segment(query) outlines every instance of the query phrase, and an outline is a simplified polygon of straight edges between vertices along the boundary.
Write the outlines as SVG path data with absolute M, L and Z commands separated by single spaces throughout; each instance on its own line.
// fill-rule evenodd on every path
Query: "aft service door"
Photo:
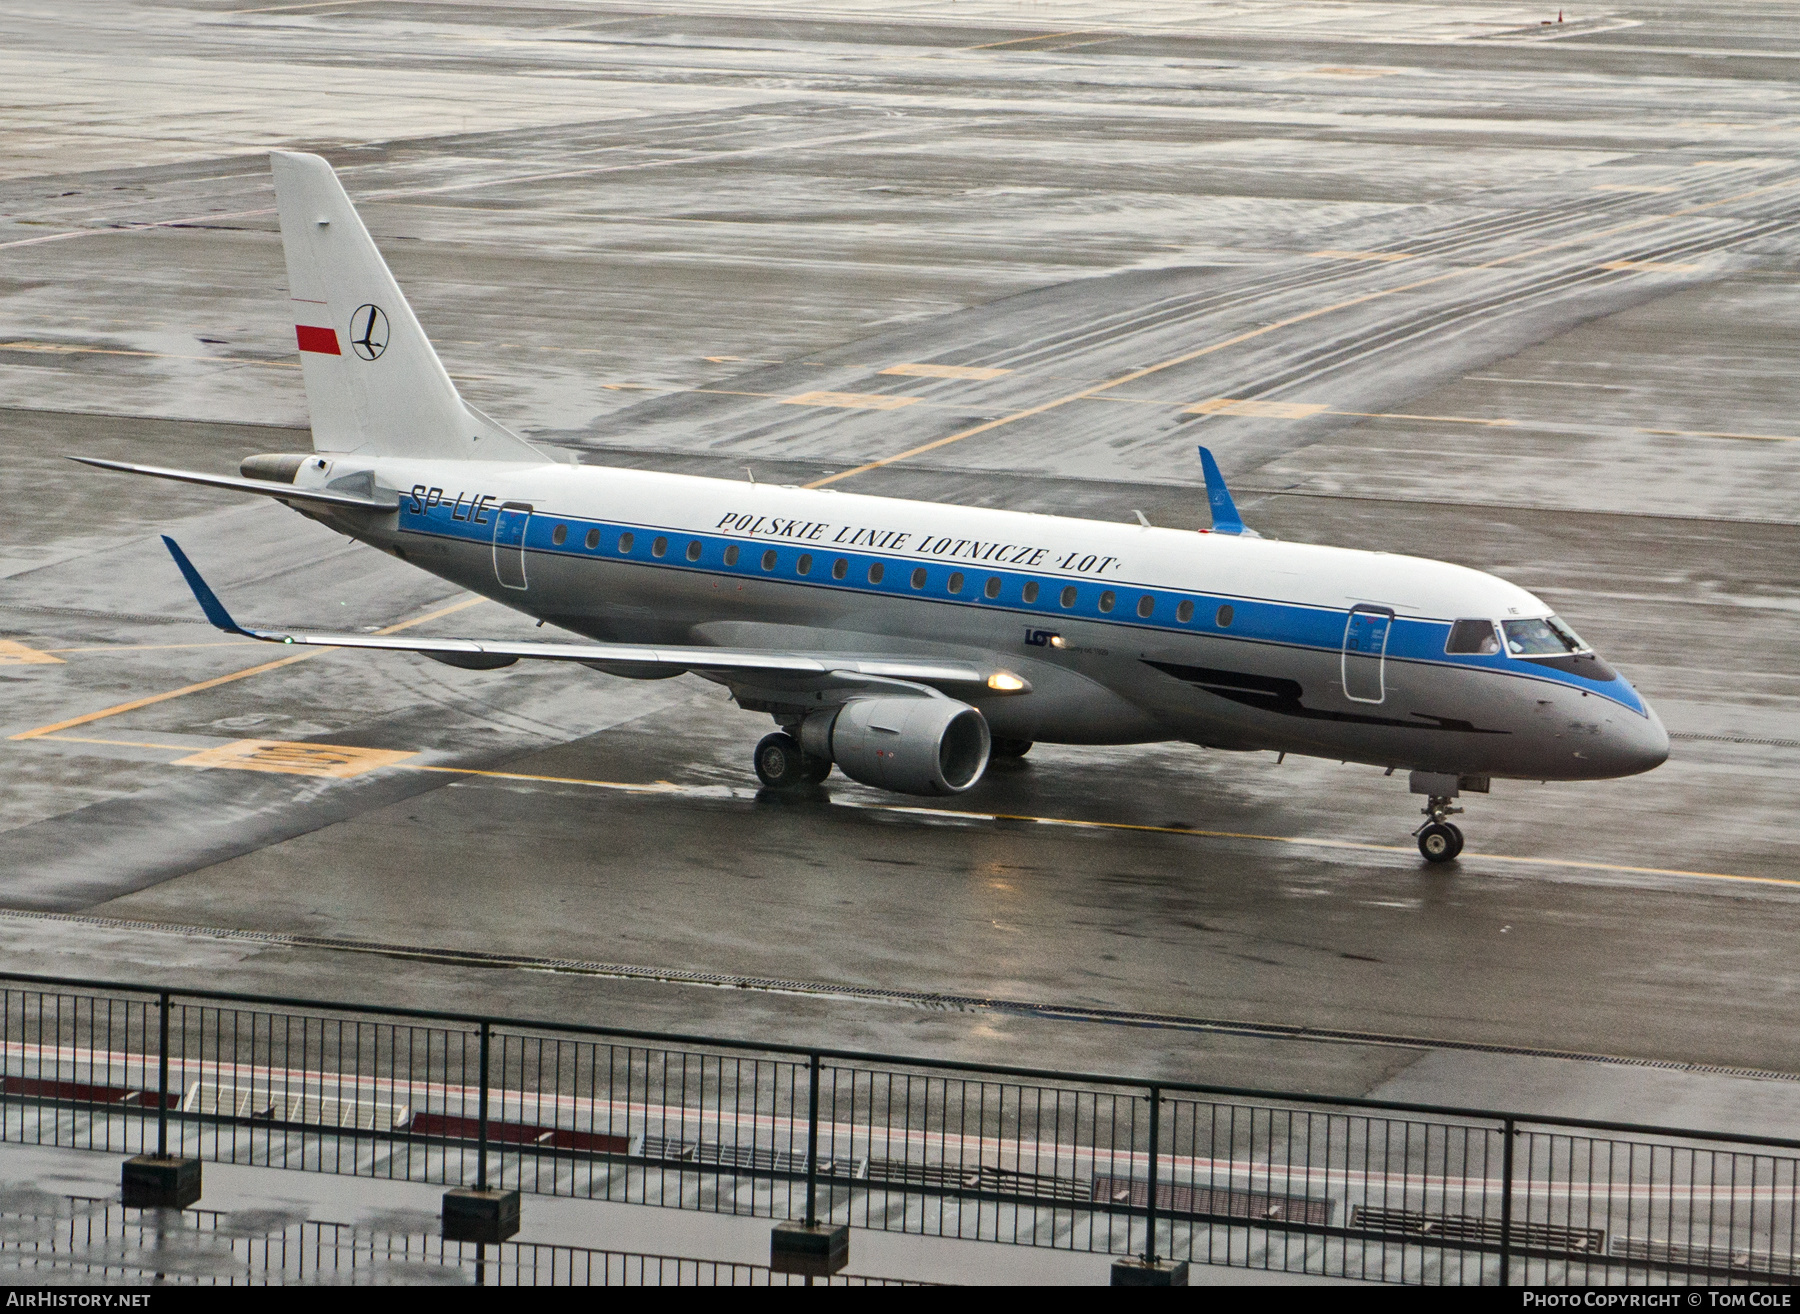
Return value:
M 523 503 L 506 503 L 495 512 L 493 550 L 495 572 L 499 583 L 505 587 L 522 590 L 527 587 L 526 567 L 524 545 L 532 507 Z
M 1381 704 L 1385 696 L 1384 673 L 1385 653 L 1394 613 L 1387 607 L 1359 604 L 1350 611 L 1345 631 L 1342 652 L 1342 685 L 1346 697 L 1352 701 Z

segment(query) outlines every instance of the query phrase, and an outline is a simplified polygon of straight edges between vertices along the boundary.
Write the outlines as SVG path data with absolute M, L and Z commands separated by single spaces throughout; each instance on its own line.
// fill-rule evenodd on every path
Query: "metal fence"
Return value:
M 726 1286 L 815 1285 L 801 1277 L 775 1272 L 761 1265 L 559 1245 L 506 1242 L 492 1249 L 421 1233 L 399 1233 L 316 1220 L 271 1219 L 200 1209 L 173 1211 L 128 1209 L 111 1200 L 70 1196 L 53 1209 L 0 1209 L 0 1277 L 43 1283 L 79 1281 L 197 1285 L 259 1285 Z M 850 1275 L 835 1275 L 831 1286 L 911 1285 Z
M 457 1185 L 487 1183 L 529 1192 L 778 1218 L 815 1217 L 862 1228 L 1398 1282 L 1434 1284 L 1766 1282 L 1800 1277 L 1796 1222 L 1800 1142 L 1498 1112 L 1295 1095 L 349 1005 L 0 974 L 4 1139 L 130 1153 L 156 1149 L 217 1161 Z

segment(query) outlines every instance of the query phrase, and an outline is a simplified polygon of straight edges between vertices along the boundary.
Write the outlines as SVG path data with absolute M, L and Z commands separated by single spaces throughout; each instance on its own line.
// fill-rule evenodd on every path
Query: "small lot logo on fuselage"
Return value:
M 389 342 L 389 325 L 385 313 L 378 307 L 372 304 L 363 304 L 351 315 L 349 336 L 354 352 L 363 359 L 373 361 L 383 354 Z

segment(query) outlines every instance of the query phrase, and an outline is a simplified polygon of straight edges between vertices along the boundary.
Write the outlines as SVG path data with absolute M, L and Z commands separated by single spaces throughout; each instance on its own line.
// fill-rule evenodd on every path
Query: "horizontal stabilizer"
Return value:
M 68 459 L 99 468 L 149 476 L 273 497 L 286 501 L 348 507 L 367 510 L 394 511 L 398 503 L 320 489 L 309 489 L 267 480 L 219 475 L 76 456 Z

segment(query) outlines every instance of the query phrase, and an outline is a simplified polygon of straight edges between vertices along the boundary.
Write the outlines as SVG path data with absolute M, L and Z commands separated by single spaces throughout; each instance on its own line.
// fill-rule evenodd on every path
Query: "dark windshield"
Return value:
M 1571 628 L 1553 616 L 1548 618 L 1525 620 L 1508 620 L 1503 622 L 1507 651 L 1515 656 L 1527 657 L 1540 656 L 1559 656 L 1588 651 L 1588 647 Z

